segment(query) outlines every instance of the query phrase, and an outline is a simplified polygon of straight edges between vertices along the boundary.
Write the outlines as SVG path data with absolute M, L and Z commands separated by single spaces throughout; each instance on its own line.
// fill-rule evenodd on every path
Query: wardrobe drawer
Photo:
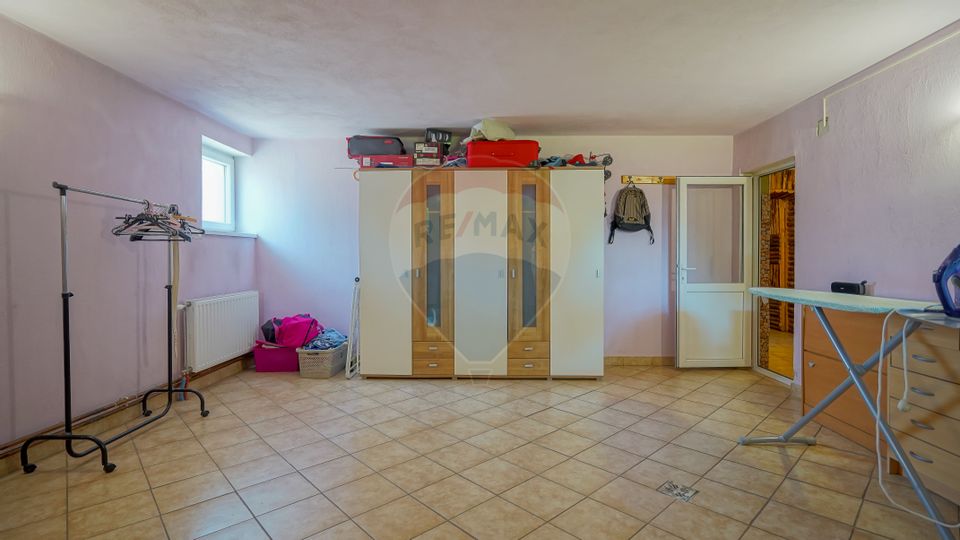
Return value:
M 453 376 L 454 372 L 454 361 L 452 357 L 442 359 L 416 358 L 413 361 L 413 365 L 412 374 L 416 376 Z
M 950 349 L 929 345 L 922 340 L 911 337 L 908 341 L 908 364 L 911 374 L 918 373 L 932 377 L 960 384 L 960 349 Z M 899 348 L 891 354 L 891 364 L 902 369 L 902 354 Z
M 550 342 L 546 341 L 538 342 L 532 341 L 528 342 L 522 341 L 513 341 L 508 344 L 508 358 L 532 359 L 543 358 L 549 358 L 550 354 Z
M 922 441 L 931 444 L 949 452 L 960 452 L 960 421 L 914 405 L 908 412 L 900 412 L 897 408 L 898 398 L 891 397 L 889 403 L 889 425 L 895 429 Z
M 950 486 L 960 486 L 960 456 L 950 453 L 901 432 L 896 432 L 897 437 L 906 454 L 918 472 L 925 477 L 935 479 L 940 483 Z
M 449 342 L 413 342 L 412 347 L 412 354 L 414 359 L 452 359 L 454 355 L 453 344 Z
M 523 376 L 540 377 L 549 376 L 550 370 L 550 363 L 549 359 L 508 358 L 508 376 Z
M 805 350 L 803 366 L 803 401 L 810 409 L 816 405 L 849 376 L 848 372 L 840 361 L 810 352 Z M 835 418 L 867 433 L 874 433 L 873 419 L 856 389 L 851 388 L 839 396 L 825 411 Z M 862 378 L 873 396 L 877 383 L 876 368 Z
M 909 375 L 909 389 L 907 393 L 907 398 L 909 403 L 954 419 L 960 419 L 960 385 L 937 379 L 911 371 Z M 898 400 L 902 397 L 904 384 L 902 369 L 890 368 L 888 384 L 889 396 Z
M 930 346 L 944 348 L 955 352 L 960 350 L 960 331 L 954 329 L 950 329 L 942 326 L 923 323 L 908 339 L 908 341 Z M 891 335 L 902 330 L 904 322 L 903 318 L 897 316 L 892 320 L 888 326 L 888 331 Z

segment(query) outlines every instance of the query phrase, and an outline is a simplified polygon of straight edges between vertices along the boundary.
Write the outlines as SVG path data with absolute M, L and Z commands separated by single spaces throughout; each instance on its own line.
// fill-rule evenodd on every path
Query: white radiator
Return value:
M 187 367 L 195 373 L 247 353 L 251 351 L 257 338 L 259 326 L 259 291 L 246 291 L 242 292 L 190 300 L 186 301 L 186 349 Z

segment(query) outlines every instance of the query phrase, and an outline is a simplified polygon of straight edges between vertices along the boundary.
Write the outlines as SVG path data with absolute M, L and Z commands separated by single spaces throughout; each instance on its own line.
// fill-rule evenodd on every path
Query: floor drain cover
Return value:
M 689 502 L 698 491 L 693 488 L 676 484 L 670 481 L 667 481 L 656 490 L 659 492 L 671 496 L 684 501 Z

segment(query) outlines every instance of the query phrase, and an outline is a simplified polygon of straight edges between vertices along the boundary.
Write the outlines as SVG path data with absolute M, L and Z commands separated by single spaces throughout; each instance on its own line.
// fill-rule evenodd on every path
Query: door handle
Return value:
M 516 277 L 516 272 L 515 268 L 511 268 L 511 279 L 515 279 Z
M 420 277 L 420 270 L 418 267 L 415 271 L 415 276 L 418 280 Z
M 678 267 L 679 270 L 686 271 L 694 271 L 698 269 L 694 267 L 693 267 Z

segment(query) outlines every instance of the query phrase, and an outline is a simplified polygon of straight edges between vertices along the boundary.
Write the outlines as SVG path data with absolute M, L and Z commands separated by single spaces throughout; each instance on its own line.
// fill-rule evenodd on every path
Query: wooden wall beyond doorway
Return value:
M 794 288 L 795 247 L 795 168 L 789 168 L 760 177 L 760 217 L 759 240 L 759 281 L 761 286 L 789 288 Z M 793 378 L 792 337 L 794 322 L 793 305 L 771 300 L 760 304 L 758 365 L 788 378 Z

